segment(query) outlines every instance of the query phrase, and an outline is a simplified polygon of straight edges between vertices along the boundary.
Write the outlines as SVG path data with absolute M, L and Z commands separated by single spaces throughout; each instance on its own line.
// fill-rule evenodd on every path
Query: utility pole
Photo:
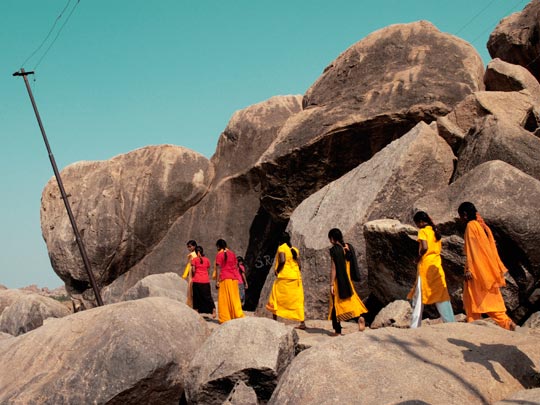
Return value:
M 98 306 L 102 306 L 103 302 L 94 276 L 92 272 L 89 260 L 80 234 L 66 193 L 51 149 L 36 104 L 28 81 L 27 76 L 34 73 L 33 71 L 27 72 L 21 67 L 20 71 L 13 73 L 13 76 L 19 76 L 23 77 L 41 132 L 58 185 L 76 240 L 79 250 L 83 260 L 84 266 L 89 278 L 93 290 L 95 295 Z

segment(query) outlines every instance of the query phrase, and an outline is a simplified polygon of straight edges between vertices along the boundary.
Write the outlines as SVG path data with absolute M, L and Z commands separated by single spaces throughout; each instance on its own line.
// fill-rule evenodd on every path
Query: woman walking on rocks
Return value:
M 508 330 L 515 330 L 516 325 L 507 315 L 504 301 L 499 288 L 505 285 L 504 275 L 507 271 L 498 254 L 494 238 L 491 230 L 477 212 L 476 207 L 470 202 L 463 202 L 458 209 L 458 213 L 462 221 L 466 222 L 466 228 L 464 237 L 466 260 L 464 276 L 463 301 L 468 323 L 481 318 L 481 314 L 486 313 L 500 326 Z
M 410 328 L 417 328 L 421 326 L 423 309 L 425 304 L 435 304 L 443 322 L 454 322 L 454 315 L 448 292 L 440 255 L 441 249 L 441 234 L 427 213 L 423 211 L 419 211 L 414 215 L 413 219 L 416 225 L 419 228 L 418 239 L 417 275 L 415 284 L 412 289 L 407 298 L 412 300 L 413 310 Z
M 298 249 L 292 246 L 290 240 L 290 235 L 284 231 L 280 237 L 278 250 L 276 254 L 274 272 L 276 276 L 266 307 L 273 315 L 273 319 L 276 320 L 278 316 L 282 318 L 299 321 L 300 325 L 296 328 L 302 329 L 306 329 L 304 318 L 304 295 Z
M 353 253 L 348 244 L 344 243 L 342 233 L 338 228 L 334 228 L 329 231 L 328 236 L 330 241 L 333 246 L 330 250 L 331 263 L 330 284 L 330 298 L 329 315 L 328 319 L 332 319 L 332 325 L 335 332 L 334 336 L 341 335 L 342 330 L 340 322 L 358 318 L 358 324 L 360 332 L 365 329 L 365 320 L 361 315 L 368 312 L 362 301 L 358 296 L 351 281 L 350 270 Z
M 226 240 L 220 239 L 215 243 L 218 251 L 215 261 L 216 267 L 216 287 L 218 290 L 218 319 L 220 324 L 233 319 L 244 317 L 240 297 L 238 283 L 238 272 L 236 254 L 227 248 Z
M 184 271 L 182 277 L 184 279 L 188 282 L 188 287 L 186 303 L 188 306 L 192 307 L 193 303 L 192 302 L 192 295 L 193 297 L 192 291 L 191 268 L 191 261 L 198 255 L 195 253 L 195 249 L 197 246 L 197 242 L 194 240 L 189 240 L 187 243 L 187 248 L 189 252 L 187 256 L 187 260 Z
M 209 274 L 210 262 L 208 258 L 204 256 L 204 250 L 200 245 L 195 248 L 196 257 L 192 259 L 191 263 L 192 281 L 193 305 L 193 309 L 200 313 L 212 314 L 213 319 L 216 317 L 216 308 L 211 293 Z

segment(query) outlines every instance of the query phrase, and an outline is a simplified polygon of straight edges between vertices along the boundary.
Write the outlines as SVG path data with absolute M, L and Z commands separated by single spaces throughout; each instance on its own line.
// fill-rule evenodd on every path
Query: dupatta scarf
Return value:
M 335 244 L 330 250 L 330 254 L 331 258 L 334 263 L 336 271 L 337 293 L 340 299 L 346 299 L 352 296 L 352 290 L 351 285 L 349 279 L 347 275 L 346 266 L 346 261 L 344 249 L 341 245 Z

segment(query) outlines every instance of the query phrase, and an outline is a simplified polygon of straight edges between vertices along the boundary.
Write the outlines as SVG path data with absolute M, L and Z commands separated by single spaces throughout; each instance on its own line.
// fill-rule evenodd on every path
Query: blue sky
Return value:
M 303 94 L 330 62 L 351 45 L 376 30 L 391 24 L 425 20 L 432 21 L 441 31 L 454 34 L 472 43 L 487 64 L 490 58 L 485 45 L 490 33 L 502 18 L 523 8 L 529 1 L 511 0 L 456 0 L 449 2 L 430 0 L 270 1 L 100 0 L 81 0 L 53 47 L 37 67 L 32 88 L 59 168 L 81 160 L 102 160 L 146 145 L 167 143 L 185 146 L 209 157 L 213 154 L 218 138 L 234 111 L 276 95 Z M 34 285 L 53 287 L 63 284 L 51 268 L 40 229 L 39 214 L 41 191 L 53 173 L 22 79 L 10 76 L 39 45 L 66 4 L 68 0 L 0 0 L 0 131 L 1 137 L 0 158 L 1 182 L 0 283 L 12 288 Z M 41 56 L 40 52 L 23 67 L 32 71 Z M 68 10 L 56 26 L 64 22 Z

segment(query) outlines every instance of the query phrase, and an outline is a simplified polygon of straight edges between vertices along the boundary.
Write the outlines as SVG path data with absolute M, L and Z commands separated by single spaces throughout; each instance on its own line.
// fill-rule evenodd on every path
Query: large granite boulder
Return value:
M 528 93 L 538 106 L 540 100 L 540 84 L 536 78 L 525 68 L 521 66 L 505 62 L 500 59 L 496 58 L 488 64 L 485 72 L 484 79 L 486 90 L 491 91 L 522 91 Z
M 411 305 L 408 301 L 402 300 L 396 300 L 384 307 L 376 316 L 370 327 L 374 329 L 385 327 L 391 327 L 406 328 L 410 326 L 412 315 L 412 310 Z
M 261 318 L 247 317 L 227 322 L 214 331 L 195 355 L 191 363 L 185 382 L 187 402 L 194 404 L 221 404 L 226 400 L 238 381 L 242 381 L 256 392 L 258 399 L 265 402 L 269 399 L 279 379 L 294 357 L 298 338 L 294 329 L 272 320 Z
M 262 204 L 275 217 L 287 219 L 304 198 L 368 160 L 386 145 L 407 132 L 422 120 L 429 122 L 448 113 L 469 94 L 482 89 L 484 68 L 481 58 L 471 45 L 454 36 L 442 33 L 429 22 L 421 21 L 414 23 L 393 25 L 374 32 L 345 51 L 325 69 L 322 75 L 305 94 L 303 104 L 304 110 L 289 120 L 280 132 L 275 142 L 261 158 L 258 165 L 264 174 Z
M 188 285 L 187 281 L 183 279 L 176 273 L 168 272 L 170 273 L 153 274 L 146 277 L 141 280 L 125 292 L 114 289 L 119 285 L 114 282 L 102 290 L 102 295 L 104 303 L 108 304 L 113 303 L 150 297 L 164 297 L 186 303 Z
M 127 271 L 145 256 L 163 237 L 175 220 L 204 196 L 213 177 L 213 172 L 210 162 L 202 155 L 181 147 L 162 145 L 142 148 L 106 161 L 75 163 L 62 170 L 62 177 L 80 231 L 82 235 L 93 271 L 99 284 L 105 286 Z M 66 288 L 72 296 L 85 293 L 90 306 L 93 295 L 55 179 L 51 179 L 43 191 L 41 209 L 42 232 L 47 245 L 53 268 L 66 284 Z
M 494 403 L 494 405 L 536 405 L 540 404 L 540 388 L 532 388 L 518 391 L 498 402 Z
M 212 262 L 216 252 L 215 243 L 219 238 L 225 239 L 236 254 L 244 256 L 252 237 L 267 240 L 267 235 L 274 227 L 260 223 L 260 177 L 253 170 L 253 165 L 275 138 L 283 123 L 301 109 L 301 96 L 278 96 L 236 112 L 219 138 L 217 149 L 211 161 L 215 169 L 215 176 L 209 191 L 201 201 L 188 210 L 171 225 L 163 239 L 156 244 L 151 251 L 125 274 L 116 279 L 113 283 L 115 289 L 125 291 L 146 275 L 159 272 L 183 271 L 187 254 L 186 241 L 193 239 L 204 248 L 207 255 Z M 250 290 L 256 287 L 252 283 Z M 285 223 L 279 229 L 284 229 Z
M 478 123 L 474 132 L 470 132 L 465 138 L 459 156 L 455 174 L 452 178 L 457 179 L 481 163 L 493 160 L 500 160 L 508 163 L 540 181 L 540 139 L 517 124 L 492 116 L 488 116 L 483 121 Z
M 540 29 L 540 2 L 537 0 L 532 0 L 522 11 L 513 14 L 501 20 L 495 29 L 491 34 L 487 43 L 487 47 L 492 58 L 499 58 L 510 63 L 526 67 L 536 78 L 540 80 L 540 39 L 539 35 Z
M 535 367 L 540 360 L 540 339 L 534 336 L 512 333 L 495 326 L 487 325 L 483 326 L 459 323 L 448 323 L 413 329 L 385 328 L 347 335 L 304 351 L 296 357 L 281 379 L 269 403 L 282 405 L 293 404 L 449 404 L 489 404 L 507 397 L 515 391 L 536 386 L 538 374 Z
M 17 300 L 22 297 L 31 293 L 20 289 L 9 289 L 5 288 L 0 290 L 0 316 L 5 309 L 11 305 Z
M 38 398 L 40 403 L 69 404 L 103 403 L 114 404 L 144 403 L 163 404 L 177 404 L 184 391 L 183 379 L 189 363 L 210 332 L 206 324 L 194 311 L 179 302 L 159 297 L 119 303 L 96 308 L 45 323 L 42 327 L 18 337 L 0 341 L 0 364 L 10 373 L 2 373 L 2 388 L 0 392 L 0 403 L 34 403 Z
M 8 333 L 14 336 L 17 336 L 42 326 L 44 322 L 47 318 L 60 318 L 69 315 L 71 312 L 65 305 L 53 299 L 35 294 L 30 294 L 21 296 L 0 314 L 0 331 Z
M 535 312 L 529 317 L 523 325 L 524 326 L 529 328 L 533 328 L 540 329 L 540 312 Z
M 435 222 L 439 224 L 445 235 L 460 235 L 463 230 L 457 219 L 457 209 L 460 203 L 466 201 L 472 201 L 493 231 L 498 244 L 499 253 L 517 286 L 511 282 L 506 290 L 513 298 L 505 296 L 508 305 L 513 311 L 513 316 L 519 321 L 539 300 L 538 294 L 535 302 L 528 301 L 540 278 L 540 250 L 537 242 L 540 238 L 540 226 L 538 214 L 540 210 L 540 181 L 501 161 L 490 161 L 479 165 L 445 188 L 420 199 L 414 204 L 415 210 L 426 210 Z M 515 307 L 516 301 L 521 308 Z
M 374 157 L 312 195 L 300 204 L 291 216 L 288 228 L 291 235 L 292 243 L 300 249 L 304 287 L 306 316 L 311 319 L 327 317 L 328 307 L 328 284 L 330 267 L 328 231 L 335 227 L 342 229 L 346 242 L 350 242 L 355 246 L 359 260 L 364 269 L 363 273 L 364 279 L 359 290 L 361 297 L 367 294 L 367 272 L 365 268 L 365 248 L 362 227 L 365 222 L 375 218 L 388 217 L 401 219 L 408 222 L 412 221 L 412 205 L 420 196 L 447 185 L 453 170 L 453 154 L 447 143 L 424 123 L 419 123 L 414 129 L 379 152 Z M 275 276 L 270 271 L 258 307 L 263 309 Z

